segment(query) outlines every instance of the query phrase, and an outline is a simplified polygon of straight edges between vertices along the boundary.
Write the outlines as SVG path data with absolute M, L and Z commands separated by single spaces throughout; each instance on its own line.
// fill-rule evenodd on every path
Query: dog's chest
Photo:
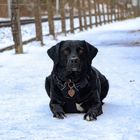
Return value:
M 85 86 L 85 87 L 81 89 L 78 91 L 77 91 L 74 89 L 72 89 L 76 91 L 70 91 L 70 89 L 66 89 L 63 93 L 63 97 L 65 104 L 65 108 L 64 106 L 65 110 L 66 110 L 70 113 L 73 112 L 77 113 L 78 112 L 85 112 L 84 105 L 83 107 L 83 102 L 84 102 L 88 99 L 86 98 L 91 96 L 89 96 L 90 94 L 90 89 L 92 89 L 87 86 Z M 70 94 L 71 94 L 73 95 L 71 96 Z M 71 92 L 72 92 L 72 93 L 68 93 Z
M 83 107 L 81 106 L 82 104 L 77 103 L 71 100 L 67 100 L 64 105 L 64 111 L 67 113 L 73 113 L 84 112 L 85 111 Z
M 82 104 L 75 103 L 77 111 L 83 112 L 84 110 L 84 108 L 80 105 Z
M 80 105 L 82 104 L 75 103 L 73 102 L 69 103 L 71 102 L 67 103 L 69 102 L 65 103 L 64 107 L 64 111 L 67 113 L 75 113 L 84 112 L 85 111 L 84 108 Z

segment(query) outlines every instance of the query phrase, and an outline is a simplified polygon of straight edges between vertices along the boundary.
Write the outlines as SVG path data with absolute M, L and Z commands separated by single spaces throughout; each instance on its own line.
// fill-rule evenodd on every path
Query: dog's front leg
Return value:
M 65 113 L 62 107 L 59 103 L 54 102 L 51 100 L 50 104 L 50 108 L 53 114 L 54 115 L 52 116 L 60 119 L 64 119 L 65 116 L 66 118 Z
M 102 110 L 102 105 L 99 94 L 98 90 L 94 91 L 93 90 L 92 98 L 91 96 L 90 102 L 92 102 L 92 104 L 89 108 L 87 112 L 84 116 L 84 119 L 88 121 L 96 120 L 97 118 L 97 116 L 101 115 L 103 113 Z

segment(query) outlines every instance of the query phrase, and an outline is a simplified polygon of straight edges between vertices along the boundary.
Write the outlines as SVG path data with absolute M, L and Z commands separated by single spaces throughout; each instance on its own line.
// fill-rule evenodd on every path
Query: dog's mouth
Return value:
M 78 57 L 74 57 L 70 59 L 69 60 L 67 64 L 67 71 L 74 72 L 80 72 L 81 70 L 80 59 Z
M 81 72 L 81 68 L 80 64 L 76 65 L 68 65 L 67 67 L 67 71 L 70 72 Z
M 73 67 L 72 66 L 71 71 L 75 72 L 79 71 L 79 68 L 75 67 Z
M 78 65 L 71 65 L 71 69 L 70 67 L 71 71 L 76 72 L 80 72 L 81 71 L 81 67 L 80 64 L 76 64 Z

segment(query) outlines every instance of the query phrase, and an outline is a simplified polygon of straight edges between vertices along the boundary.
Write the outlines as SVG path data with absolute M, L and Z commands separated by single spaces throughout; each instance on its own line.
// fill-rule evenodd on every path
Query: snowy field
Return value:
M 45 46 L 40 48 L 39 42 L 33 42 L 24 46 L 24 54 L 19 55 L 15 55 L 13 50 L 2 53 L 0 53 L 0 140 L 140 140 L 140 18 L 135 19 L 133 19 L 106 25 L 83 32 L 74 34 L 75 35 L 70 34 L 66 37 L 61 35 L 57 37 L 57 40 L 52 40 L 51 37 L 44 37 Z M 49 75 L 52 69 L 52 62 L 46 53 L 47 49 L 61 40 L 65 40 L 68 39 L 76 39 L 85 40 L 96 46 L 99 51 L 96 57 L 93 61 L 93 65 L 106 75 L 110 83 L 110 90 L 103 107 L 104 113 L 95 121 L 90 122 L 83 120 L 83 114 L 67 114 L 67 117 L 63 120 L 58 120 L 53 117 L 48 105 L 49 103 L 49 99 L 44 88 L 44 81 L 46 76 Z

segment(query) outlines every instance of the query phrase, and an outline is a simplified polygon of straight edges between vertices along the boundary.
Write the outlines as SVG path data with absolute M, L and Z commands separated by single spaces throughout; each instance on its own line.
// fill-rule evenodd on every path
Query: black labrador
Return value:
M 84 118 L 84 119 L 89 121 L 98 119 L 97 118 L 97 116 L 103 113 L 102 110 L 103 100 L 106 96 L 108 92 L 109 88 L 109 84 L 108 81 L 105 76 L 100 73 L 97 69 L 91 66 L 92 60 L 96 55 L 98 51 L 95 47 L 85 41 L 73 40 L 68 40 L 66 41 L 62 41 L 49 49 L 47 52 L 50 58 L 53 60 L 54 64 L 53 69 L 51 75 L 46 78 L 45 85 L 46 90 L 51 100 L 50 101 L 50 108 L 52 112 L 54 117 L 62 119 L 65 117 L 65 113 L 78 113 L 80 112 L 85 113 Z

